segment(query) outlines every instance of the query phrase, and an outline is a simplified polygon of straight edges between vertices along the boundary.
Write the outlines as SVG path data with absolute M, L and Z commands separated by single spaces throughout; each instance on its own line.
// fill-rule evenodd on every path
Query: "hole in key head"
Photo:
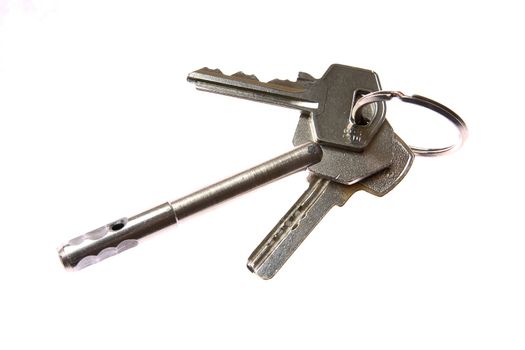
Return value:
M 118 231 L 122 229 L 125 225 L 126 224 L 124 220 L 120 220 L 112 224 L 111 225 L 110 227 L 112 231 Z
M 365 126 L 369 124 L 373 120 L 376 115 L 378 111 L 377 105 L 375 104 L 370 104 L 362 107 L 357 113 L 354 119 L 352 122 L 357 125 Z M 353 104 L 357 103 L 357 101 L 365 95 L 371 92 L 370 91 L 362 90 L 357 90 L 354 95 Z

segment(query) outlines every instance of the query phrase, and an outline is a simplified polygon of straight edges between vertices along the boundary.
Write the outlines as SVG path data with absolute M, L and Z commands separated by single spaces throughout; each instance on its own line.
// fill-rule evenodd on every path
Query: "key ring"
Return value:
M 445 147 L 435 148 L 429 148 L 410 146 L 410 147 L 415 154 L 419 156 L 438 156 L 450 153 L 460 148 L 468 137 L 468 129 L 465 122 L 457 114 L 447 107 L 431 99 L 418 95 L 414 95 L 410 96 L 398 91 L 376 91 L 365 95 L 357 101 L 352 111 L 352 120 L 354 120 L 357 113 L 361 108 L 369 104 L 385 101 L 388 101 L 397 96 L 401 101 L 421 106 L 433 110 L 433 111 L 442 115 L 456 127 L 459 133 L 458 141 L 454 144 Z

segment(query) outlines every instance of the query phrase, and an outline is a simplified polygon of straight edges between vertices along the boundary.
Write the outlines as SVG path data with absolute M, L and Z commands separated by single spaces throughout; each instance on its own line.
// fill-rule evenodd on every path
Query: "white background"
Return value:
M 142 1 L 0 0 L 0 349 L 271 349 L 525 349 L 525 245 L 522 202 L 523 118 L 521 86 L 523 79 L 523 11 L 510 2 L 406 2 L 402 1 L 316 2 Z M 344 207 L 332 211 L 273 280 L 261 281 L 244 267 L 249 254 L 308 185 L 302 172 L 207 211 L 164 231 L 134 249 L 77 273 L 64 272 L 54 250 L 60 243 L 120 217 L 130 215 L 185 194 L 289 150 L 298 115 L 296 111 L 198 92 L 186 80 L 187 73 L 205 66 L 233 73 L 241 69 L 266 81 L 275 77 L 294 79 L 300 69 L 318 77 L 334 62 L 376 70 L 384 88 L 423 94 L 449 105 L 467 121 L 472 135 L 461 152 L 443 158 L 417 159 L 408 177 L 382 200 L 360 192 Z M 447 136 L 431 113 L 392 102 L 387 117 L 406 142 L 446 142 Z

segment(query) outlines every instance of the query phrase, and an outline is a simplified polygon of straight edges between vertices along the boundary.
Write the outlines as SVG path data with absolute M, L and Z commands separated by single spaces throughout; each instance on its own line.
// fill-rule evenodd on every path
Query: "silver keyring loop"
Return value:
M 428 148 L 409 146 L 415 154 L 419 156 L 438 156 L 450 153 L 460 148 L 468 137 L 468 129 L 465 122 L 457 114 L 447 107 L 437 102 L 425 97 L 418 95 L 409 96 L 397 91 L 377 91 L 365 95 L 357 101 L 352 110 L 352 120 L 355 120 L 356 113 L 363 107 L 370 104 L 384 101 L 388 101 L 397 96 L 401 101 L 421 106 L 432 110 L 442 115 L 456 127 L 459 133 L 458 141 L 454 144 L 449 146 L 438 148 Z

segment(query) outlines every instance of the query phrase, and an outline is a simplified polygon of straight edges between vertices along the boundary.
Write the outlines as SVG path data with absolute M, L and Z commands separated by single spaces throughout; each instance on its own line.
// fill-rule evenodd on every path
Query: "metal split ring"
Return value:
M 442 115 L 456 127 L 459 133 L 458 141 L 454 144 L 445 147 L 437 148 L 429 148 L 410 146 L 414 154 L 421 156 L 438 156 L 450 153 L 460 148 L 468 137 L 468 129 L 465 122 L 457 114 L 447 107 L 437 102 L 425 97 L 418 95 L 409 96 L 397 91 L 377 91 L 365 95 L 357 101 L 352 110 L 352 120 L 355 120 L 356 113 L 364 106 L 374 103 L 388 101 L 397 96 L 401 101 L 421 106 L 432 110 Z

